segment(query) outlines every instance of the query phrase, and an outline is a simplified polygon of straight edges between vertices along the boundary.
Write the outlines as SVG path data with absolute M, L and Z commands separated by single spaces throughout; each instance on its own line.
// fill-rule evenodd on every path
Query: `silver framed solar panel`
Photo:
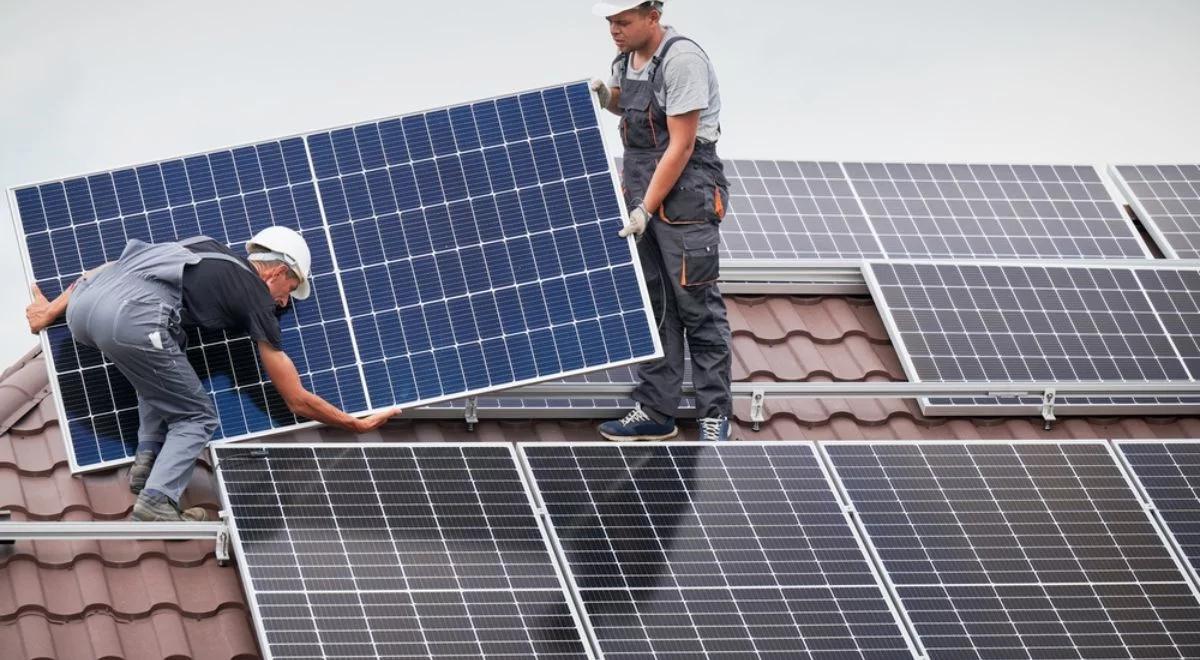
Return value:
M 662 447 L 707 448 L 719 450 L 723 447 L 759 448 L 782 447 L 802 447 L 807 448 L 835 500 L 841 500 L 838 487 L 815 442 L 799 440 L 740 441 L 732 445 L 672 440 L 650 444 L 634 445 L 605 442 L 517 442 L 516 446 L 520 462 L 535 499 L 535 505 L 543 517 L 557 556 L 563 567 L 569 586 L 578 599 L 577 605 L 583 621 L 600 657 L 605 657 L 602 644 L 580 593 L 583 589 L 574 576 L 566 548 L 542 496 L 528 450 L 551 448 L 578 449 L 595 448 L 609 450 Z M 869 569 L 880 599 L 884 603 L 908 654 L 913 657 L 925 657 L 917 644 L 908 620 L 888 589 L 886 579 L 880 572 L 880 566 L 873 559 L 859 528 L 854 523 L 848 509 L 844 505 L 839 507 L 839 515 L 856 544 Z M 873 657 L 893 657 L 897 649 L 883 650 L 881 637 L 859 650 Z M 707 652 L 699 654 L 703 657 L 723 657 L 718 649 L 710 656 Z M 849 657 L 862 657 L 852 652 Z M 827 650 L 836 656 L 838 651 Z M 622 655 L 627 655 L 631 652 L 626 650 Z
M 576 317 L 574 309 L 575 300 L 556 303 L 560 307 L 565 305 L 572 318 L 572 323 L 564 326 L 558 321 L 547 321 L 548 325 L 543 328 L 539 326 L 527 325 L 524 329 L 527 334 L 531 335 L 537 331 L 543 331 L 547 334 L 554 330 L 553 342 L 552 347 L 556 350 L 555 363 L 561 370 L 549 375 L 543 375 L 544 369 L 540 363 L 528 370 L 533 375 L 527 376 L 519 374 L 515 364 L 509 365 L 510 379 L 500 383 L 494 383 L 488 377 L 488 384 L 478 385 L 472 382 L 466 389 L 444 393 L 439 382 L 438 395 L 434 396 L 424 396 L 424 391 L 418 399 L 399 402 L 393 402 L 376 400 L 376 392 L 372 391 L 371 383 L 376 379 L 373 375 L 366 373 L 367 362 L 364 358 L 364 354 L 361 345 L 362 339 L 353 327 L 354 317 L 350 312 L 350 302 L 346 294 L 347 288 L 344 278 L 346 274 L 346 264 L 339 263 L 339 256 L 334 235 L 331 229 L 331 222 L 324 190 L 322 186 L 322 177 L 315 159 L 312 140 L 314 136 L 324 135 L 329 136 L 338 131 L 342 131 L 366 125 L 374 125 L 388 121 L 399 121 L 400 118 L 385 118 L 366 122 L 358 122 L 333 128 L 299 134 L 274 140 L 262 141 L 236 147 L 213 151 L 205 151 L 182 156 L 153 161 L 141 166 L 132 166 L 125 168 L 114 168 L 110 170 L 73 177 L 65 177 L 61 179 L 40 184 L 29 184 L 9 188 L 8 195 L 14 228 L 17 232 L 19 252 L 22 258 L 23 265 L 28 285 L 38 281 L 35 275 L 31 253 L 18 209 L 21 205 L 21 200 L 17 198 L 20 191 L 32 189 L 40 195 L 38 185 L 57 185 L 61 188 L 63 182 L 82 181 L 84 186 L 88 186 L 91 179 L 103 176 L 107 176 L 111 186 L 112 174 L 126 171 L 133 172 L 135 167 L 152 167 L 157 173 L 159 164 L 171 163 L 177 165 L 182 170 L 184 162 L 194 158 L 204 160 L 206 169 L 208 165 L 208 158 L 210 154 L 233 154 L 238 151 L 249 149 L 255 161 L 255 167 L 261 167 L 258 173 L 261 182 L 266 171 L 266 166 L 259 163 L 260 155 L 253 150 L 261 148 L 265 145 L 274 145 L 276 151 L 280 152 L 281 145 L 294 143 L 303 143 L 301 147 L 307 170 L 303 173 L 305 185 L 310 184 L 313 189 L 313 199 L 319 218 L 319 226 L 310 226 L 302 231 L 319 231 L 324 234 L 322 242 L 323 246 L 322 252 L 328 251 L 328 258 L 331 264 L 330 274 L 335 276 L 337 295 L 341 298 L 337 305 L 340 310 L 336 318 L 326 319 L 322 316 L 318 316 L 321 327 L 321 332 L 324 333 L 324 324 L 344 321 L 346 325 L 346 340 L 343 347 L 338 345 L 338 349 L 345 349 L 353 355 L 353 364 L 340 362 L 332 358 L 332 345 L 336 343 L 342 343 L 341 339 L 336 340 L 331 337 L 325 337 L 327 349 L 331 351 L 331 364 L 329 368 L 330 374 L 352 368 L 357 374 L 357 378 L 353 379 L 355 383 L 343 382 L 344 378 L 335 378 L 332 374 L 328 379 L 333 390 L 340 393 L 344 386 L 352 385 L 356 388 L 361 388 L 361 396 L 365 402 L 361 405 L 356 404 L 339 406 L 345 408 L 349 412 L 358 413 L 375 412 L 389 408 L 399 403 L 406 407 L 414 407 L 482 395 L 493 392 L 529 384 L 538 383 L 549 379 L 576 376 L 616 366 L 624 366 L 631 365 L 646 359 L 654 359 L 662 356 L 662 347 L 657 333 L 653 331 L 656 325 L 649 302 L 649 297 L 641 267 L 640 261 L 637 257 L 636 246 L 633 238 L 628 238 L 623 241 L 625 247 L 628 251 L 627 256 L 628 261 L 618 261 L 612 257 L 608 257 L 604 265 L 615 272 L 618 267 L 629 270 L 632 274 L 630 280 L 634 282 L 637 289 L 636 299 L 640 301 L 641 307 L 640 311 L 632 311 L 626 307 L 627 301 L 624 297 L 620 302 L 616 320 L 612 326 L 623 321 L 628 324 L 623 331 L 629 333 L 644 332 L 647 351 L 641 346 L 642 338 L 628 341 L 629 351 L 624 354 L 630 356 L 622 358 L 609 351 L 609 345 L 604 343 L 605 339 L 602 335 L 599 340 L 601 348 L 605 349 L 605 357 L 614 356 L 601 364 L 590 353 L 579 360 L 572 359 L 569 367 L 565 357 L 560 363 L 557 354 L 559 342 L 558 332 L 562 327 L 569 327 L 569 331 L 564 330 L 563 334 L 573 336 L 580 352 L 586 352 L 589 347 L 594 348 L 597 341 L 595 337 L 585 337 L 582 332 L 577 332 L 574 328 L 577 323 L 590 323 L 596 326 L 596 332 L 607 333 L 608 324 L 601 329 L 600 320 L 610 321 L 614 319 L 603 315 L 601 306 L 593 295 L 592 306 L 596 311 L 595 318 Z M 448 114 L 452 110 L 467 107 L 472 108 L 488 104 L 496 105 L 496 101 L 514 100 L 518 98 L 533 95 L 541 98 L 543 119 L 547 120 L 552 125 L 548 127 L 550 136 L 556 138 L 561 134 L 554 131 L 558 130 L 572 134 L 584 132 L 590 133 L 594 130 L 596 139 L 595 144 L 599 145 L 599 150 L 607 153 L 607 139 L 604 135 L 604 131 L 600 130 L 600 110 L 594 96 L 589 94 L 585 98 L 586 90 L 586 82 L 578 81 L 529 91 L 496 96 L 486 99 L 470 101 L 465 104 L 450 105 L 408 114 L 401 117 L 420 117 L 423 126 L 425 117 L 437 113 Z M 64 430 L 64 439 L 68 447 L 68 456 L 72 471 L 76 473 L 89 470 L 97 470 L 131 462 L 133 450 L 129 448 L 135 443 L 136 439 L 132 437 L 127 437 L 124 429 L 131 416 L 136 418 L 136 411 L 133 405 L 118 409 L 114 407 L 112 415 L 116 420 L 119 412 L 123 415 L 120 422 L 113 422 L 113 427 L 118 429 L 118 439 L 125 445 L 119 452 L 107 445 L 113 445 L 112 440 L 105 444 L 106 449 L 100 447 L 101 442 L 97 439 L 96 457 L 81 461 L 76 451 L 70 422 L 73 418 L 64 405 L 61 387 L 55 387 L 55 404 L 61 419 L 66 420 L 63 426 Z M 593 224 L 598 227 L 600 221 L 612 220 L 611 227 L 605 224 L 604 232 L 612 231 L 615 237 L 615 232 L 619 227 L 616 223 L 627 213 L 617 177 L 613 171 L 610 160 L 604 155 L 604 161 L 608 170 L 607 185 L 601 183 L 598 187 L 589 189 L 589 195 L 597 196 L 604 191 L 605 196 L 611 194 L 611 200 L 606 199 L 601 202 L 598 197 L 592 199 L 597 217 Z M 259 429 L 253 428 L 251 423 L 244 414 L 242 421 L 243 425 L 248 431 L 235 432 L 231 433 L 229 438 L 220 438 L 216 440 L 217 444 L 230 441 L 252 440 L 257 438 L 266 437 L 277 432 L 282 428 L 293 429 L 307 428 L 316 425 L 312 422 L 298 421 L 293 416 L 289 423 L 277 425 L 273 419 L 268 419 L 268 427 Z M 270 398 L 274 391 L 270 386 L 258 365 L 254 365 L 254 369 L 259 373 L 259 382 L 256 386 L 262 391 L 258 392 L 265 402 L 260 410 L 255 410 L 255 415 L 270 418 L 274 415 L 275 409 L 267 410 L 268 404 L 280 403 Z M 588 121 L 581 123 L 572 123 L 569 130 L 561 129 L 561 117 L 559 124 L 554 124 L 556 116 L 549 109 L 549 92 L 558 92 L 562 97 L 561 102 L 565 106 L 557 108 L 560 113 L 569 113 L 567 121 L 574 122 L 573 117 L 586 117 Z M 191 184 L 187 178 L 190 174 L 190 169 L 182 174 L 189 201 L 194 199 L 194 203 L 188 202 L 193 207 L 197 207 L 203 202 L 207 203 L 210 198 L 199 197 L 192 197 L 193 192 L 188 188 Z M 50 331 L 41 333 L 40 340 L 45 354 L 49 358 L 53 357 L 54 353 L 51 346 Z M 165 213 L 175 208 L 174 195 L 169 200 L 167 196 L 171 192 L 169 180 L 167 186 L 162 195 Z M 599 180 L 598 169 L 593 170 L 589 164 L 581 165 L 584 171 L 583 178 L 586 184 L 593 179 Z M 569 271 L 564 267 L 560 276 L 564 280 L 569 275 L 589 276 L 590 262 L 585 262 L 584 269 L 577 272 L 573 270 Z M 52 359 L 46 359 L 47 367 L 52 382 L 57 383 L 61 380 L 61 376 Z M 454 350 L 461 363 L 459 366 L 465 365 L 469 358 L 458 354 L 459 344 L 457 338 L 458 330 L 457 325 L 453 330 L 456 336 Z M 612 218 L 608 218 L 599 208 L 602 204 L 607 204 L 611 202 L 615 211 Z M 243 383 L 235 381 L 230 391 L 235 393 L 236 397 L 242 397 L 241 391 Z M 501 149 L 507 149 L 509 145 L 508 135 L 503 135 L 499 143 Z M 56 267 L 54 275 L 57 280 L 75 273 L 60 272 Z M 92 418 L 98 414 L 94 411 L 89 411 L 84 421 L 92 425 Z M 556 164 L 564 182 L 567 180 L 566 173 L 566 166 L 560 166 Z M 211 171 L 208 171 L 209 177 L 209 183 L 212 183 L 217 166 L 214 161 Z M 124 223 L 126 212 L 121 208 L 115 218 Z M 516 297 L 516 288 L 523 280 L 517 280 L 512 283 L 513 297 Z M 496 130 L 499 131 L 502 119 L 497 113 L 496 118 Z M 478 139 L 478 148 L 481 152 L 486 146 L 482 139 Z M 310 305 L 315 311 L 317 303 L 312 301 L 306 301 L 301 305 Z M 121 192 L 118 186 L 113 195 L 113 206 L 116 207 L 116 195 Z M 477 333 L 476 340 L 481 346 L 485 337 Z M 440 158 L 444 155 L 439 152 L 429 157 L 430 162 L 435 158 Z M 101 359 L 100 365 L 107 370 L 113 368 Z M 220 200 L 225 193 L 220 193 L 210 197 L 214 200 Z M 621 287 L 621 282 L 613 280 L 614 290 Z M 642 319 L 636 322 L 629 320 L 634 315 L 638 315 Z M 582 152 L 586 150 L 577 140 L 576 147 Z M 237 178 L 241 173 L 240 169 L 233 175 L 236 187 Z M 488 290 L 493 294 L 498 290 L 499 286 L 493 286 Z M 531 161 L 530 168 L 539 168 L 539 163 Z M 537 182 L 536 186 L 539 191 L 547 184 Z M 467 151 L 465 149 L 456 151 L 451 155 L 456 156 Z M 424 314 L 423 308 L 427 301 L 423 299 L 420 304 L 422 310 L 420 314 Z M 587 111 L 581 114 L 584 100 L 587 104 Z M 358 398 L 359 394 L 353 396 L 347 395 L 347 401 Z M 429 349 L 429 360 L 432 361 L 434 349 Z M 84 269 L 93 267 L 98 264 L 83 264 Z M 265 200 L 267 189 L 264 183 L 262 194 Z M 498 190 L 489 189 L 489 194 L 494 195 L 498 194 Z M 542 176 L 539 170 L 534 179 L 539 181 Z M 286 173 L 288 177 L 292 177 L 293 171 L 289 168 Z M 74 224 L 68 224 L 67 228 L 73 232 Z M 230 166 L 233 167 L 233 156 L 229 156 Z M 99 219 L 93 218 L 90 222 L 99 224 Z M 198 347 L 189 346 L 189 354 Z M 68 212 L 68 223 L 74 223 Z M 239 400 L 236 405 L 242 406 L 247 405 Z M 99 436 L 101 432 L 93 430 L 93 435 Z M 523 108 L 517 107 L 517 113 L 524 112 Z M 280 165 L 281 169 L 285 166 L 292 167 L 290 163 Z M 467 377 L 464 373 L 462 379 L 466 385 Z M 109 384 L 109 389 L 114 391 L 118 389 Z M 134 187 L 139 186 L 138 181 L 134 178 Z M 558 146 L 555 142 L 552 147 L 557 151 Z M 146 213 L 150 213 L 150 207 L 146 205 Z M 611 242 L 615 245 L 619 242 L 614 238 Z M 611 250 L 611 247 L 607 248 L 601 246 L 601 250 Z M 238 340 L 224 340 L 230 344 Z M 451 140 L 457 139 L 456 135 L 452 133 Z M 171 219 L 172 227 L 176 229 L 173 218 Z M 574 226 L 582 227 L 591 225 L 579 224 Z M 541 279 L 538 279 L 539 297 Z M 294 174 L 301 174 L 298 167 Z M 241 365 L 245 370 L 250 368 L 246 365 Z M 468 291 L 468 295 L 474 293 L 473 289 Z M 556 151 L 553 157 L 558 158 L 558 152 Z M 584 366 L 575 367 L 576 362 Z M 482 129 L 476 129 L 482 136 Z M 514 184 L 514 191 L 520 188 Z M 524 236 L 528 237 L 532 235 L 527 232 Z M 551 295 L 547 292 L 546 296 L 548 300 Z M 250 350 L 252 354 L 255 349 L 251 346 Z M 574 92 L 579 92 L 574 96 L 569 96 Z M 40 220 L 45 225 L 45 217 Z M 542 305 L 548 305 L 547 301 L 543 301 Z M 222 419 L 222 429 L 224 429 L 224 419 Z M 451 201 L 446 199 L 447 207 Z M 424 135 L 428 141 L 430 135 Z M 516 166 L 510 166 L 515 172 Z M 289 192 L 292 184 L 286 183 L 289 187 Z M 315 297 L 320 297 L 320 290 Z M 123 224 L 120 229 L 125 232 Z M 133 399 L 131 393 L 127 398 Z M 427 132 L 433 129 L 426 127 Z M 42 201 L 38 201 L 39 209 Z M 195 219 L 194 211 L 191 218 Z M 218 405 L 219 413 L 222 406 Z M 472 116 L 472 122 L 477 120 Z M 592 344 L 587 344 L 589 338 Z M 570 342 L 569 336 L 565 341 Z M 199 348 L 206 348 L 207 344 Z M 306 375 L 302 369 L 302 376 Z M 341 401 L 334 401 L 335 405 Z M 271 213 L 275 212 L 272 206 Z M 450 299 L 447 293 L 446 300 Z M 85 400 L 84 407 L 88 406 Z M 332 400 L 330 396 L 324 397 Z M 584 158 L 589 157 L 584 153 Z M 221 222 L 226 222 L 222 217 Z M 476 333 L 481 332 L 476 328 Z M 555 125 L 560 126 L 556 130 Z M 205 226 L 201 222 L 200 227 Z M 50 228 L 47 228 L 47 236 Z M 241 362 L 247 362 L 244 358 Z M 155 209 L 161 208 L 156 205 Z M 634 328 L 630 326 L 639 326 Z
M 1141 500 L 1136 485 L 1122 464 L 1117 452 L 1110 441 L 1102 439 L 1037 440 L 970 440 L 966 441 L 915 439 L 911 440 L 885 440 L 877 441 L 865 440 L 817 441 L 818 448 L 837 486 L 835 491 L 843 498 L 846 509 L 861 526 L 861 533 L 865 543 L 885 580 L 890 593 L 894 596 L 897 606 L 907 621 L 913 624 L 912 631 L 926 656 L 932 660 L 953 660 L 961 655 L 952 651 L 948 653 L 935 648 L 931 650 L 929 645 L 922 640 L 921 629 L 924 625 L 930 625 L 931 637 L 949 640 L 954 634 L 949 630 L 941 630 L 939 625 L 919 622 L 910 611 L 910 606 L 905 604 L 901 587 L 906 587 L 910 590 L 919 589 L 922 585 L 907 582 L 902 585 L 893 577 L 879 545 L 869 528 L 875 525 L 864 520 L 860 508 L 851 495 L 852 488 L 846 485 L 846 479 L 876 478 L 872 476 L 864 477 L 863 470 L 853 466 L 844 470 L 838 467 L 838 462 L 830 452 L 831 449 L 851 447 L 880 447 L 915 448 L 923 454 L 921 447 L 977 447 L 982 446 L 1007 447 L 1096 447 L 1111 461 L 1113 470 L 1119 474 L 1122 482 L 1129 491 L 1130 499 Z M 1159 626 L 1169 620 L 1185 631 L 1190 627 L 1182 622 L 1200 621 L 1200 586 L 1195 581 L 1186 564 L 1172 546 L 1172 541 L 1146 508 L 1138 507 L 1133 509 L 1119 511 L 1118 515 L 1127 516 L 1118 522 L 1125 523 L 1130 515 L 1143 517 L 1145 525 L 1154 530 L 1154 535 L 1163 546 L 1163 550 L 1179 576 L 1177 580 L 1169 581 L 1148 567 L 1125 565 L 1133 572 L 1143 569 L 1156 576 L 1156 580 L 1130 583 L 1139 586 L 1148 585 L 1157 596 L 1160 589 L 1175 588 L 1169 595 L 1162 591 L 1165 609 L 1170 609 L 1171 617 L 1159 616 L 1157 622 Z M 1040 589 L 1052 586 L 1071 588 L 1088 588 L 1093 585 L 1118 585 L 1122 583 L 1110 583 L 1091 580 L 1084 582 L 1039 581 L 1031 583 L 1001 583 L 987 579 L 986 574 L 983 581 L 972 581 L 962 586 L 971 592 L 969 598 L 979 602 L 969 607 L 982 610 L 985 599 L 994 598 L 981 591 L 987 587 L 1019 587 L 1027 584 Z M 1153 646 L 1149 650 L 1149 655 L 1143 654 L 1136 645 L 1125 648 L 1121 652 L 1128 652 L 1130 658 L 1191 658 L 1185 649 L 1175 648 L 1168 645 L 1165 651 L 1160 653 Z M 952 564 L 955 554 L 940 554 L 941 546 L 926 547 L 918 529 L 919 554 L 914 554 L 911 564 L 919 564 L 924 556 L 926 562 L 937 560 Z M 1034 649 L 1019 649 L 987 647 L 977 650 L 978 657 L 1040 657 L 1035 654 L 1025 655 Z M 939 493 L 935 493 L 930 501 L 922 501 L 917 512 L 929 516 L 943 515 L 944 511 L 936 506 L 940 495 L 951 501 L 943 487 L 938 485 Z M 1038 557 L 1041 562 L 1053 561 L 1060 556 L 1066 560 L 1078 562 L 1085 573 L 1091 569 L 1083 568 L 1083 560 L 1090 558 L 1077 557 L 1072 547 L 1065 548 L 1071 552 L 1068 557 L 1062 547 L 1054 547 L 1055 554 Z M 986 635 L 994 632 L 980 629 L 976 634 L 967 622 L 953 617 L 942 621 L 952 627 L 956 624 L 963 627 L 965 636 Z M 1127 607 L 1144 607 L 1145 603 L 1138 602 L 1139 595 L 1121 594 L 1130 596 L 1129 604 L 1101 604 L 1105 611 L 1122 611 Z M 907 508 L 891 512 L 897 520 L 896 525 L 918 527 L 918 523 L 910 519 Z M 1075 465 L 1067 461 L 1072 477 L 1082 485 L 1084 480 L 1095 476 L 1090 470 L 1076 470 Z M 943 475 L 934 475 L 935 479 L 942 476 L 955 483 L 952 488 L 967 489 L 966 485 L 957 483 L 963 476 L 959 470 L 948 471 Z M 908 469 L 898 469 L 902 478 L 915 481 L 919 478 L 913 468 L 918 466 L 910 461 L 902 464 Z M 1031 529 L 1020 533 L 1036 535 L 1037 522 L 1020 521 L 1007 523 L 1013 536 L 1017 538 L 1017 532 L 1010 529 L 1017 524 L 1022 524 Z M 1055 532 L 1064 538 L 1069 534 L 1082 536 L 1086 532 L 1079 530 L 1066 530 L 1055 521 Z M 1026 633 L 1034 640 L 1051 633 L 1049 628 L 1038 628 Z M 1101 635 L 1105 632 L 1099 627 L 1079 628 L 1079 634 L 1090 634 Z M 1037 622 L 1027 616 L 1011 619 L 1013 624 L 1035 625 Z M 929 586 L 934 589 L 943 588 L 947 590 L 956 585 L 942 580 Z M 1000 497 L 990 489 L 980 495 L 986 502 L 989 497 L 1000 502 Z M 896 494 L 896 488 L 885 473 L 884 478 L 888 482 L 882 486 L 884 494 L 889 489 Z M 1135 635 L 1150 632 L 1131 624 L 1128 629 L 1128 634 Z M 981 564 L 986 558 L 976 554 L 974 545 L 966 546 Z M 1020 463 L 1032 482 L 1033 476 L 1022 458 Z M 1149 557 L 1138 547 L 1135 551 L 1135 558 Z M 1004 622 L 988 620 L 990 624 L 1000 629 Z M 1115 532 L 1108 530 L 1109 540 L 1116 544 Z M 1066 488 L 1066 485 L 1046 485 L 1046 489 Z M 892 544 L 889 549 L 896 552 L 904 546 Z M 1018 568 L 997 563 L 998 567 L 1014 570 Z M 1078 597 L 1087 598 L 1091 592 L 1078 592 Z M 927 571 L 937 576 L 937 568 L 931 567 Z M 1014 636 L 1023 636 L 1018 628 L 1014 627 Z M 934 594 L 921 594 L 931 600 L 935 599 Z M 948 548 L 961 549 L 950 541 Z M 901 530 L 891 532 L 900 539 Z M 1018 537 L 1018 542 L 1024 556 L 1025 550 Z M 1017 653 L 1012 655 L 1000 655 L 1006 651 Z M 1101 555 L 1101 562 L 1110 558 L 1106 555 Z M 1154 603 L 1148 602 L 1151 609 L 1157 609 Z M 1066 637 L 1071 638 L 1072 631 L 1066 631 Z M 1051 509 L 1043 509 L 1049 511 L 1052 518 L 1055 511 Z M 1058 610 L 1053 610 L 1054 616 L 1060 616 Z M 947 597 L 947 605 L 955 607 Z M 1149 626 L 1154 626 L 1152 622 L 1142 621 Z M 1118 637 L 1124 632 L 1115 630 Z M 1103 563 L 1093 562 L 1100 568 Z M 969 536 L 964 529 L 963 537 Z M 1093 502 L 1091 507 L 1096 508 L 1097 504 Z M 1031 566 L 1030 572 L 1037 573 Z M 972 458 L 972 464 L 979 467 Z M 1107 524 L 1101 521 L 1107 531 Z M 915 567 L 911 570 L 924 570 Z M 916 486 L 906 485 L 910 489 Z M 970 538 L 965 540 L 970 545 Z M 985 572 L 991 569 L 982 568 Z
M 1152 485 L 1147 482 L 1151 477 L 1168 477 L 1172 475 L 1146 473 L 1141 475 L 1125 447 L 1161 445 L 1168 449 L 1180 446 L 1196 448 L 1196 455 L 1200 457 L 1200 439 L 1169 439 L 1131 438 L 1110 440 L 1114 452 L 1143 504 L 1151 514 L 1195 585 L 1200 595 L 1200 557 L 1199 550 L 1190 553 L 1178 535 L 1185 533 L 1195 536 L 1186 529 L 1190 524 L 1186 521 L 1181 524 L 1179 529 L 1173 529 L 1170 521 L 1166 519 L 1162 505 L 1151 493 Z M 1191 526 L 1200 525 L 1200 490 L 1193 489 L 1193 499 L 1197 500 L 1196 513 L 1196 520 Z M 1186 490 L 1181 488 L 1178 497 L 1187 498 Z M 1175 456 L 1168 454 L 1173 460 Z
M 1089 260 L 1051 261 L 1011 260 L 976 260 L 965 262 L 938 260 L 901 260 L 869 262 L 863 265 L 863 276 L 906 374 L 911 382 L 922 382 L 919 371 L 904 339 L 905 334 L 898 324 L 891 306 L 887 303 L 882 286 L 872 267 L 938 266 L 970 268 L 1004 267 L 1052 269 L 1091 269 L 1103 271 L 1128 271 L 1136 278 L 1137 272 L 1191 270 L 1186 263 L 1171 263 L 1160 260 L 1101 261 Z M 1117 415 L 1140 414 L 1160 410 L 1181 414 L 1200 413 L 1200 381 L 1190 377 L 1187 381 L 1118 381 L 1099 379 L 1088 382 L 1100 387 L 1120 386 L 1120 392 L 1111 397 L 1097 395 L 1073 396 L 1061 394 L 1056 397 L 1053 406 L 1054 414 L 1073 415 Z M 1011 415 L 1036 415 L 1043 412 L 1044 399 L 1033 397 L 985 397 L 974 395 L 959 401 L 922 396 L 918 400 L 924 414 L 933 416 Z M 1146 297 L 1146 304 L 1158 321 L 1163 335 L 1170 339 L 1172 334 L 1162 319 L 1163 310 L 1156 310 L 1149 299 L 1149 293 L 1140 282 L 1137 292 Z M 1154 388 L 1169 383 L 1174 386 L 1183 385 L 1187 390 L 1176 395 Z M 1186 356 L 1176 346 L 1174 356 L 1183 366 Z M 1194 268 L 1200 273 L 1200 261 Z
M 1173 164 L 1169 165 L 1109 165 L 1109 174 L 1143 226 L 1166 257 L 1173 259 L 1200 259 L 1200 164 Z
M 302 449 L 325 450 L 352 449 L 409 450 L 437 448 L 453 449 L 490 448 L 505 450 L 512 462 L 514 471 L 521 484 L 530 508 L 530 516 L 536 520 L 544 549 L 550 558 L 563 597 L 588 658 L 597 658 L 596 652 L 562 568 L 556 559 L 556 554 L 535 498 L 531 491 L 519 457 L 513 444 L 504 442 L 474 442 L 470 443 L 326 443 L 305 444 L 297 443 L 242 443 L 217 447 L 212 450 L 214 472 L 217 477 L 222 511 L 233 511 L 222 465 L 231 459 L 221 459 L 221 453 L 265 451 L 273 449 Z M 254 576 L 248 563 L 236 515 L 226 517 L 230 530 L 239 574 L 250 608 L 260 648 L 267 660 L 277 657 L 273 653 L 254 583 Z

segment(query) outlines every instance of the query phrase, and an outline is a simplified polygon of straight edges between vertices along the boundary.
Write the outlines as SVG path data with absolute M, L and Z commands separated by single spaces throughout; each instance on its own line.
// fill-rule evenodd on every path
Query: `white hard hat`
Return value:
M 273 253 L 265 257 L 279 257 L 290 267 L 300 280 L 298 287 L 291 296 L 302 301 L 310 296 L 309 276 L 311 263 L 310 251 L 303 237 L 297 231 L 281 226 L 272 226 L 259 231 L 245 245 L 247 252 L 253 255 L 257 253 Z
M 642 5 L 647 0 L 603 0 L 594 4 L 592 10 L 595 15 L 602 17 L 607 18 Z M 665 0 L 658 0 L 657 4 L 661 6 Z

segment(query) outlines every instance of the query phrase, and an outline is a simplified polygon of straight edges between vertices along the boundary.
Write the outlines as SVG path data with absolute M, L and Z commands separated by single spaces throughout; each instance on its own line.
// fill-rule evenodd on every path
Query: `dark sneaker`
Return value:
M 135 502 L 131 516 L 131 520 L 153 522 L 185 522 L 202 521 L 207 519 L 207 512 L 202 507 L 194 507 L 181 511 L 176 503 L 166 496 L 152 491 L 142 491 Z
M 153 452 L 138 452 L 135 457 L 135 461 L 129 471 L 129 485 L 130 491 L 134 494 L 139 494 L 143 489 L 153 466 L 156 456 Z
M 674 418 L 669 418 L 664 422 L 656 422 L 643 411 L 640 404 L 635 404 L 635 408 L 620 420 L 611 420 L 600 425 L 598 430 L 602 436 L 610 440 L 619 441 L 654 441 L 667 440 L 676 436 L 678 431 Z
M 715 418 L 700 418 L 698 421 L 700 431 L 699 436 L 699 441 L 725 441 L 729 440 L 730 432 L 730 424 L 727 417 L 717 417 Z

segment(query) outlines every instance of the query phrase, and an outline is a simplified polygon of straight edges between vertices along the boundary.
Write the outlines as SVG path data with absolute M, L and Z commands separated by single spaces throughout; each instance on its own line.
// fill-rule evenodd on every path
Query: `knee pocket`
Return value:
M 684 287 L 696 287 L 712 284 L 718 281 L 720 273 L 719 260 L 719 232 L 698 232 L 693 236 L 685 236 L 682 243 L 682 263 L 680 269 L 680 285 Z

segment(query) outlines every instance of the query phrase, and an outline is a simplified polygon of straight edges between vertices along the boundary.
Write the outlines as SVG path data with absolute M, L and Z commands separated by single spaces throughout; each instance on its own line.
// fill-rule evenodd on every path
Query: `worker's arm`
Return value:
M 619 105 L 620 96 L 621 92 L 621 88 L 617 87 L 610 88 L 610 100 L 605 109 L 614 114 L 619 116 L 623 115 Z
M 73 283 L 53 301 L 48 300 L 35 283 L 30 289 L 34 300 L 26 307 L 26 316 L 31 332 L 36 334 L 52 324 L 65 313 L 75 283 Z M 111 261 L 101 265 L 85 273 L 80 279 L 89 279 L 103 269 L 110 265 Z
M 293 414 L 358 433 L 363 433 L 376 429 L 401 411 L 397 407 L 360 419 L 354 417 L 343 412 L 317 395 L 306 390 L 293 363 L 284 351 L 279 350 L 266 341 L 259 341 L 258 346 L 263 365 L 273 384 Z
M 679 178 L 693 153 L 699 124 L 700 109 L 679 115 L 667 117 L 667 125 L 670 138 L 668 148 L 656 166 L 653 176 L 642 202 L 647 212 L 654 213 L 659 209 Z

